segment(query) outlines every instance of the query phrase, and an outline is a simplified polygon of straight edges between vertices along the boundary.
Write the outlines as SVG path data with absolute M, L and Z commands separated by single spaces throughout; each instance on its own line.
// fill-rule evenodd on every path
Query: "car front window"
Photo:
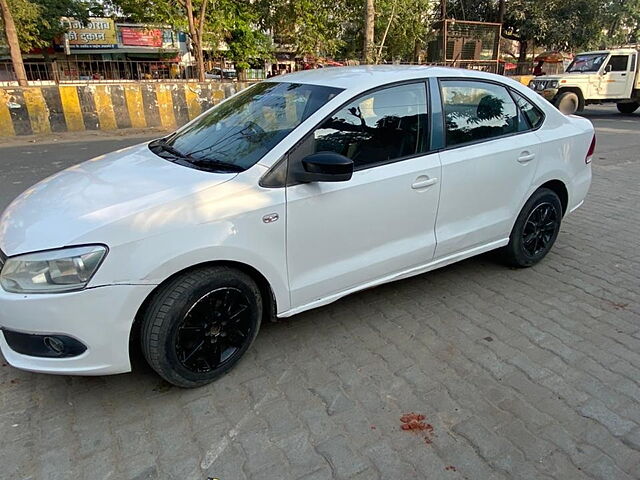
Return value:
M 587 55 L 577 55 L 566 70 L 567 73 L 584 72 L 597 72 L 600 68 L 605 60 L 608 54 L 589 54 Z
M 262 82 L 251 87 L 212 109 L 193 123 L 157 143 L 151 142 L 150 147 L 156 154 L 183 164 L 188 164 L 202 169 L 240 171 L 247 169 L 257 162 L 301 123 L 342 90 L 335 88 L 315 85 L 280 82 Z

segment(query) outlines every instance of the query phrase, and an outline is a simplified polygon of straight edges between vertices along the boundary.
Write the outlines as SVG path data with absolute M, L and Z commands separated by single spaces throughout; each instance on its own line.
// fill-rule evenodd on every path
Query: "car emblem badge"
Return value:
M 264 223 L 272 223 L 278 220 L 279 219 L 279 215 L 276 213 L 272 213 L 263 216 L 262 219 Z

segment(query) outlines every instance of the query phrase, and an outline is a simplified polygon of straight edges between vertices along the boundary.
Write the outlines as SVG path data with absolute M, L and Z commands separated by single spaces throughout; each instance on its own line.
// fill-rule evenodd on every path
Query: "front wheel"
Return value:
M 577 94 L 573 92 L 563 92 L 556 98 L 555 105 L 559 111 L 566 115 L 575 114 L 579 110 L 580 104 L 579 98 Z
M 551 190 L 544 188 L 539 188 L 526 203 L 520 213 L 512 230 L 508 244 L 503 250 L 504 258 L 510 266 L 522 268 L 534 265 L 543 259 L 551 249 L 559 233 L 562 216 L 562 205 L 557 194 Z
M 640 102 L 626 102 L 624 103 L 617 103 L 616 105 L 619 112 L 623 114 L 631 114 L 637 110 L 640 106 Z
M 191 388 L 208 384 L 231 369 L 241 358 L 253 342 L 259 330 L 263 306 L 259 289 L 253 279 L 243 272 L 227 267 L 219 266 L 201 268 L 184 273 L 171 280 L 154 295 L 144 315 L 141 340 L 143 353 L 150 366 L 168 382 L 180 387 Z

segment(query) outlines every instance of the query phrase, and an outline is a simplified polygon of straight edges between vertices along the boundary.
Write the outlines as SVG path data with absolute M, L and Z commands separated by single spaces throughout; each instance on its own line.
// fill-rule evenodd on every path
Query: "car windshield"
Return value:
M 215 107 L 191 124 L 166 138 L 151 143 L 150 148 L 154 153 L 182 164 L 188 164 L 200 169 L 215 170 L 241 171 L 251 167 L 301 123 L 342 90 L 325 86 L 280 82 L 263 82 L 252 86 L 223 103 Z
M 577 55 L 568 67 L 566 71 L 567 73 L 584 72 L 596 72 L 598 71 L 608 55 L 609 54 L 593 54 Z

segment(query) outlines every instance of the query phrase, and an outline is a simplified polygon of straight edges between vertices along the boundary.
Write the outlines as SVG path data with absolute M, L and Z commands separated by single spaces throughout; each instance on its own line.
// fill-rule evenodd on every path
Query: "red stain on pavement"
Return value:
M 445 471 L 451 471 L 456 472 L 457 470 L 458 469 L 454 466 L 450 466 L 452 465 L 445 467 Z
M 401 426 L 401 430 L 406 431 L 410 431 L 421 434 L 424 441 L 427 445 L 432 443 L 434 435 L 434 428 L 432 424 L 425 422 L 426 416 L 422 414 L 410 413 L 404 415 L 400 418 Z

